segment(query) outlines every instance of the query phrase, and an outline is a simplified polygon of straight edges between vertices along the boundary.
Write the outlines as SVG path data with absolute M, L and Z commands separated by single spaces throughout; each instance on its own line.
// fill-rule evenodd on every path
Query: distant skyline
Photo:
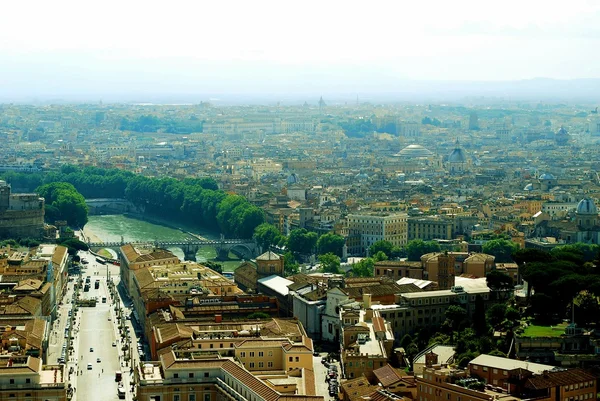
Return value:
M 394 1 L 324 1 L 308 0 L 301 2 L 264 1 L 181 1 L 159 2 L 131 0 L 125 1 L 108 0 L 103 2 L 56 0 L 51 2 L 39 1 L 6 2 L 0 17 L 0 99 L 35 97 L 93 98 L 111 96 L 143 99 L 156 94 L 233 93 L 371 93 L 399 91 L 406 87 L 405 82 L 438 81 L 510 81 L 542 78 L 563 79 L 600 78 L 600 2 L 585 0 L 559 2 L 531 0 L 523 1 L 484 2 L 471 0 L 414 2 Z

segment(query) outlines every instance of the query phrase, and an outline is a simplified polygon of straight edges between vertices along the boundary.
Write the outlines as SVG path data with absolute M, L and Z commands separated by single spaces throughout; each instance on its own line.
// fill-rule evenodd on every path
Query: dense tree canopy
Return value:
M 439 252 L 441 248 L 438 243 L 434 241 L 412 240 L 406 246 L 406 251 L 407 257 L 409 261 L 419 261 L 422 255 L 433 252 Z
M 251 238 L 256 227 L 264 222 L 264 212 L 258 207 L 253 205 L 241 196 L 227 194 L 218 189 L 217 183 L 212 178 L 188 178 L 181 180 L 170 178 L 150 178 L 117 169 L 105 169 L 94 167 L 81 168 L 76 166 L 65 165 L 58 171 L 38 173 L 24 173 L 6 172 L 0 176 L 16 188 L 32 191 L 40 185 L 63 182 L 71 184 L 86 198 L 124 198 L 143 209 L 147 213 L 191 225 L 198 226 L 221 232 L 228 237 Z M 55 216 L 60 212 L 47 200 L 47 215 Z
M 88 208 L 83 197 L 75 188 L 72 184 L 61 182 L 46 184 L 37 188 L 36 192 L 43 196 L 47 205 L 45 217 L 47 221 L 53 224 L 57 221 L 61 220 L 65 220 L 69 226 L 76 227 L 82 227 L 87 223 L 88 217 Z
M 549 253 L 541 252 L 515 252 L 515 259 L 520 262 L 523 279 L 529 283 L 528 289 L 536 291 L 534 295 L 530 297 L 531 311 L 542 320 L 560 319 L 566 316 L 574 300 L 583 293 L 587 293 L 600 296 L 600 270 L 592 263 L 586 262 L 585 247 L 576 246 L 561 247 Z
M 513 280 L 511 277 L 497 270 L 493 270 L 486 275 L 486 280 L 487 286 L 491 289 L 495 291 L 502 290 L 509 290 L 514 287 Z
M 302 227 L 301 229 L 296 229 L 291 231 L 287 241 L 287 248 L 292 252 L 296 254 L 311 254 L 315 248 L 318 238 L 317 234 L 313 232 L 310 232 Z
M 383 240 L 379 240 L 372 244 L 369 248 L 369 255 L 374 255 L 379 252 L 381 252 L 385 253 L 388 258 L 389 259 L 393 257 L 394 246 L 391 242 Z
M 345 243 L 345 238 L 340 235 L 335 234 L 331 233 L 327 233 L 318 238 L 317 245 L 317 250 L 318 254 L 332 253 L 342 258 L 342 253 L 343 247 Z
M 279 231 L 276 227 L 272 225 L 267 223 L 263 223 L 256 227 L 254 231 L 254 237 L 258 244 L 265 251 L 271 247 L 279 244 L 283 237 Z
M 375 260 L 372 258 L 364 258 L 358 262 L 353 265 L 351 270 L 352 276 L 357 277 L 371 277 L 373 276 Z
M 513 261 L 511 255 L 519 249 L 518 245 L 510 240 L 500 239 L 495 239 L 486 242 L 482 248 L 483 253 L 495 256 L 495 262 L 504 263 Z
M 328 254 L 319 255 L 318 259 L 322 269 L 326 273 L 330 273 L 337 274 L 341 273 L 340 266 L 340 258 L 336 255 L 332 253 L 326 253 Z

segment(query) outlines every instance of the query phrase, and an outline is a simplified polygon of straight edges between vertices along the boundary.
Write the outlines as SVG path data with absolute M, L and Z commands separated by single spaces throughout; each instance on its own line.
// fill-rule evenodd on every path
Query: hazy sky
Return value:
M 600 1 L 586 0 L 506 0 L 493 2 L 477 0 L 382 1 L 372 0 L 353 1 L 305 0 L 254 1 L 202 0 L 187 1 L 87 0 L 3 1 L 0 17 L 0 93 L 61 93 L 117 91 L 163 91 L 276 90 L 328 86 L 335 89 L 358 83 L 378 89 L 399 80 L 512 80 L 542 77 L 567 79 L 600 77 Z

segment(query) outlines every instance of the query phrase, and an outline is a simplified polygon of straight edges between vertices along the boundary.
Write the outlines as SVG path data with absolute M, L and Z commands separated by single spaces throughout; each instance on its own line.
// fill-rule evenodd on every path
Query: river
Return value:
M 84 229 L 85 234 L 93 241 L 110 242 L 120 242 L 121 238 L 126 242 L 152 242 L 156 240 L 167 241 L 178 241 L 187 239 L 192 237 L 180 230 L 123 215 L 90 215 L 88 222 Z M 212 247 L 201 247 L 196 256 L 198 262 L 203 262 L 209 260 L 213 261 L 216 256 L 216 250 Z M 232 260 L 224 262 L 216 261 L 222 265 L 225 271 L 232 271 L 241 264 L 241 260 Z M 208 239 L 218 239 L 219 236 L 210 232 L 199 230 L 189 230 Z M 180 248 L 175 247 L 168 249 L 183 261 L 184 254 Z M 236 255 L 230 254 L 231 259 Z

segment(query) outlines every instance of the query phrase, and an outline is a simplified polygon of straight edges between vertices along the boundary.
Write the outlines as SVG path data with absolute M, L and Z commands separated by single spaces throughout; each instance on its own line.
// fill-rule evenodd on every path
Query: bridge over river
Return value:
M 260 248 L 253 239 L 228 239 L 222 238 L 218 240 L 201 239 L 201 238 L 178 241 L 162 241 L 158 240 L 151 242 L 88 242 L 89 248 L 109 248 L 114 250 L 119 254 L 119 248 L 125 244 L 129 243 L 135 246 L 153 246 L 160 248 L 178 247 L 183 251 L 185 260 L 196 261 L 196 255 L 199 249 L 206 246 L 214 247 L 217 253 L 217 260 L 227 260 L 230 251 L 246 259 L 252 259 L 259 255 Z

